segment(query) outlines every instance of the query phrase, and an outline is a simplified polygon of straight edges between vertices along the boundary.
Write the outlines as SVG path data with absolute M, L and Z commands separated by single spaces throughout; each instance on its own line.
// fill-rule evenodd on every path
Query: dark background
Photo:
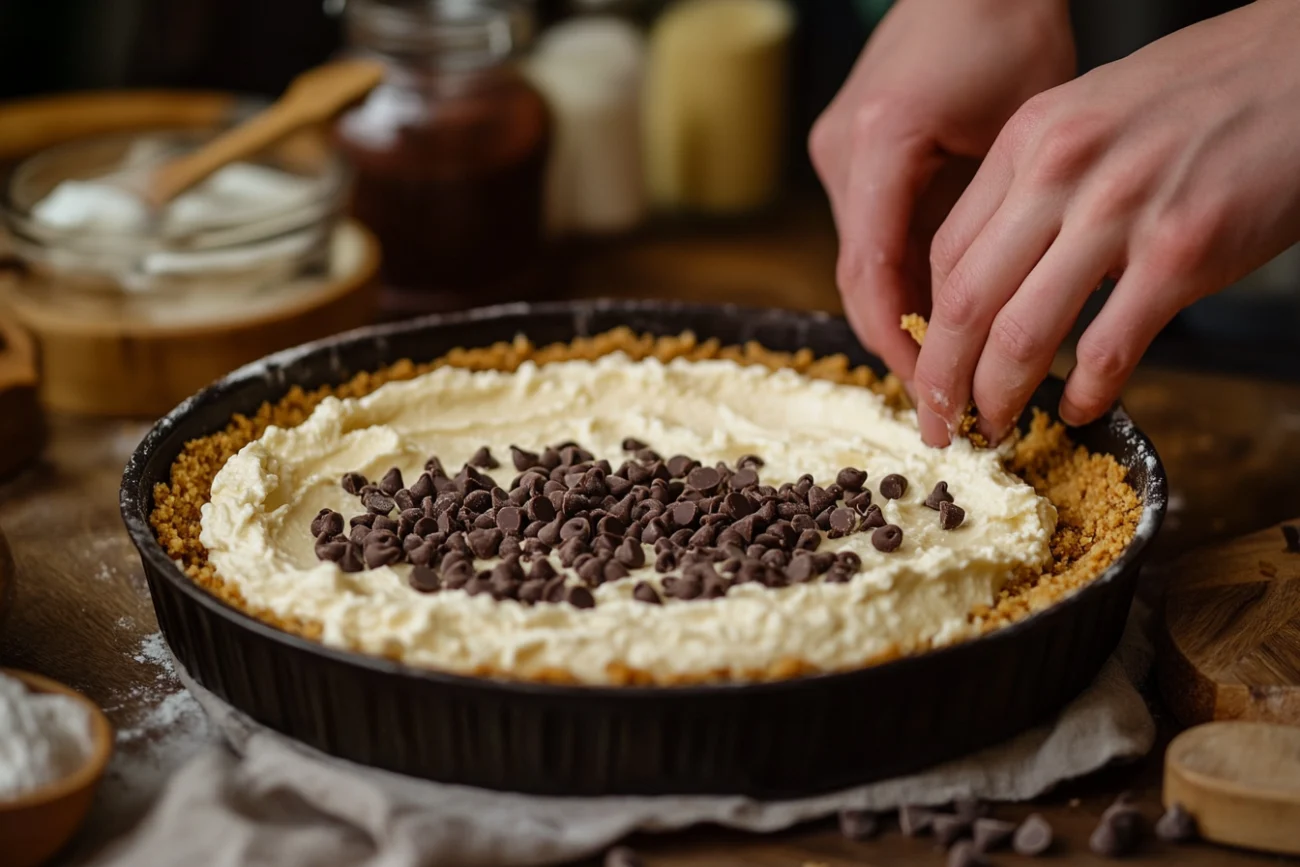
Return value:
M 270 97 L 280 92 L 294 74 L 331 56 L 342 46 L 341 11 L 345 0 L 0 0 L 0 100 L 68 90 L 129 87 L 212 88 Z M 1300 311 L 1296 298 L 1243 300 L 1231 293 L 1203 301 L 1169 327 L 1153 349 L 1149 360 L 1278 377 L 1300 377 L 1300 341 L 1295 340 Z M 889 0 L 792 0 L 800 16 L 791 65 L 790 173 L 792 182 L 808 188 L 816 185 L 803 144 L 812 121 L 836 91 L 869 34 L 873 19 L 889 6 Z M 1239 0 L 1075 0 L 1072 9 L 1081 71 L 1124 56 L 1148 42 L 1194 22 L 1245 4 Z M 538 0 L 535 6 L 543 22 L 563 13 L 567 0 Z M 647 17 L 666 0 L 627 0 Z M 1105 293 L 1097 293 L 1093 309 L 1104 301 Z

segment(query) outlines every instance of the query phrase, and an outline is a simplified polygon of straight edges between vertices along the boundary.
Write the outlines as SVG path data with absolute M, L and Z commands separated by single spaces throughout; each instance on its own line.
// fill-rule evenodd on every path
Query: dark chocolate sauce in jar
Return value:
M 539 288 L 542 247 L 544 172 L 551 127 L 545 102 L 511 63 L 526 35 L 527 24 L 516 7 L 494 2 L 431 3 L 390 0 L 352 0 L 348 6 L 348 35 L 356 51 L 381 57 L 389 64 L 389 77 L 361 105 L 341 117 L 336 133 L 354 168 L 352 212 L 376 234 L 384 251 L 381 273 L 385 311 L 390 315 L 405 315 L 531 297 Z

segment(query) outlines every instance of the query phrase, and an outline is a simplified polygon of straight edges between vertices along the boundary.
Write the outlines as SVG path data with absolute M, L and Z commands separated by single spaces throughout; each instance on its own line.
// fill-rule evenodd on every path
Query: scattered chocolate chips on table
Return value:
M 616 467 L 571 441 L 547 446 L 538 452 L 510 445 L 513 480 L 499 482 L 486 472 L 501 467 L 487 446 L 480 447 L 453 477 L 437 456 L 430 456 L 418 478 L 407 487 L 401 471 L 393 466 L 374 484 L 361 472 L 344 473 L 339 483 L 366 511 L 350 518 L 325 508 L 310 522 L 316 556 L 350 573 L 408 562 L 413 568 L 407 583 L 422 594 L 457 590 L 530 604 L 563 602 L 582 609 L 595 606 L 594 587 L 623 579 L 650 562 L 645 546 L 654 546 L 653 569 L 664 576 L 659 585 L 639 580 L 631 597 L 652 606 L 665 600 L 706 600 L 724 597 L 735 584 L 754 583 L 774 589 L 821 578 L 828 583 L 848 582 L 862 567 L 862 558 L 852 551 L 819 552 L 822 541 L 870 531 L 873 548 L 886 555 L 900 548 L 903 529 L 888 523 L 866 486 L 867 471 L 844 466 L 824 487 L 809 474 L 777 487 L 761 483 L 762 458 L 743 455 L 734 468 L 722 461 L 711 467 L 687 455 L 664 457 L 639 439 L 627 438 L 622 444 L 627 457 Z M 951 530 L 965 515 L 939 483 L 948 499 L 939 505 L 941 524 Z M 909 482 L 893 473 L 881 480 L 881 496 L 898 500 Z M 552 555 L 576 574 L 577 584 L 559 574 L 545 558 Z M 475 560 L 500 560 L 489 568 L 475 566 Z
M 972 837 L 975 848 L 981 852 L 989 852 L 994 851 L 1010 844 L 1017 827 L 1014 823 L 989 817 L 981 817 L 975 819 L 972 826 Z
M 1043 854 L 1051 848 L 1054 836 L 1052 827 L 1042 815 L 1035 813 L 1027 817 L 1015 831 L 1012 837 L 1012 848 L 1018 854 L 1026 856 L 1035 857 Z
M 643 861 L 635 851 L 625 846 L 616 846 L 607 851 L 603 860 L 603 867 L 643 867 Z
M 879 833 L 881 826 L 881 820 L 879 814 L 869 810 L 848 809 L 840 811 L 838 815 L 838 823 L 841 834 L 848 839 L 859 841 L 871 839 Z
M 1090 849 L 1096 854 L 1106 857 L 1116 858 L 1131 852 L 1136 846 L 1140 839 L 1142 831 L 1142 818 L 1139 811 L 1127 797 L 1122 796 L 1104 812 L 1098 825 L 1092 834 L 1089 841 Z
M 901 830 L 906 836 L 913 837 L 926 833 L 931 829 L 935 813 L 927 808 L 915 805 L 904 805 L 899 809 L 898 817 Z
M 936 840 L 941 847 L 947 848 L 953 845 L 958 840 L 968 836 L 972 826 L 972 819 L 954 814 L 938 813 L 933 816 L 931 823 L 931 828 Z
M 988 862 L 982 853 L 978 851 L 972 842 L 968 840 L 960 840 L 949 851 L 947 861 L 948 867 L 984 867 Z
M 1165 842 L 1178 843 L 1189 842 L 1198 838 L 1199 833 L 1195 817 L 1179 803 L 1175 802 L 1166 811 L 1156 823 L 1154 829 L 1157 838 Z

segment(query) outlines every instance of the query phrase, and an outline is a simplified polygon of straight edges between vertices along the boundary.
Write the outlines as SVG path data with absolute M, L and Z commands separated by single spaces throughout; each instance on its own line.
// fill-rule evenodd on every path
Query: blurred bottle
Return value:
M 529 75 L 552 109 L 554 133 L 547 174 L 547 227 L 552 234 L 607 234 L 629 230 L 638 224 L 646 212 L 640 134 L 640 114 L 645 46 L 641 34 L 630 24 L 618 18 L 595 16 L 568 19 L 544 33 L 526 67 Z
M 454 3 L 415 3 L 398 0 L 348 0 L 345 31 L 353 51 L 381 58 L 389 65 L 389 78 L 361 105 L 341 118 L 336 132 L 356 171 L 352 212 L 375 232 L 383 248 L 383 305 L 388 315 L 406 315 L 530 297 L 540 291 L 544 168 L 550 140 L 550 120 L 544 100 L 513 64 L 531 35 L 531 18 L 521 5 L 487 0 L 464 0 Z
M 785 143 L 788 45 L 795 18 L 784 0 L 683 0 L 666 10 L 651 30 L 646 86 L 645 135 L 647 183 L 653 203 L 664 210 L 723 215 L 749 213 L 773 202 L 780 188 Z

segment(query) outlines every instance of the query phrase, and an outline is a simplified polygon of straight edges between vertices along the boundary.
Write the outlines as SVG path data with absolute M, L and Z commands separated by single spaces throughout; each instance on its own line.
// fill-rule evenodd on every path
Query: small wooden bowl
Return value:
M 83 705 L 90 715 L 92 736 L 91 755 L 82 767 L 68 777 L 9 801 L 0 801 L 0 860 L 7 867 L 36 867 L 48 860 L 66 845 L 82 824 L 112 753 L 114 738 L 112 728 L 102 711 L 91 701 L 72 689 L 45 677 L 16 670 L 0 669 L 1 673 L 17 678 L 34 692 L 66 695 Z

